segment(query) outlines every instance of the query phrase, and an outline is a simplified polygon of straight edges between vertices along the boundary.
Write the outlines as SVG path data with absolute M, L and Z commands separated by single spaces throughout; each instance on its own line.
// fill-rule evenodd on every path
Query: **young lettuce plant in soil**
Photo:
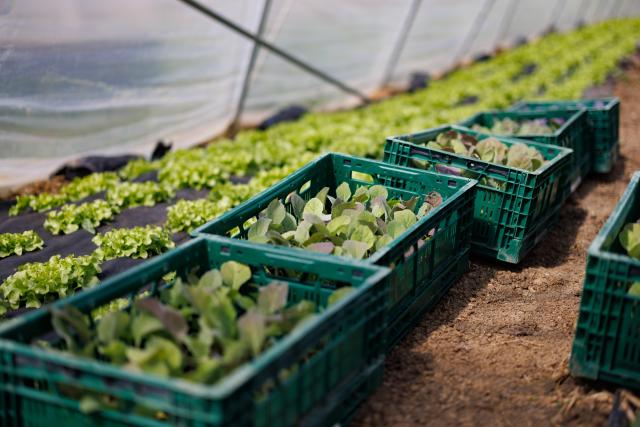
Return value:
M 139 258 L 145 258 L 162 253 L 169 249 L 174 248 L 175 244 L 172 240 L 169 231 L 161 227 L 150 225 L 148 226 L 139 226 L 131 228 L 122 228 L 110 230 L 106 233 L 96 235 L 92 240 L 98 247 L 94 253 L 101 259 L 108 260 L 122 257 Z
M 640 225 L 639 221 L 634 223 L 629 223 L 625 225 L 619 234 L 619 240 L 622 246 L 630 257 L 640 260 Z M 640 296 L 640 282 L 634 282 L 631 286 L 628 292 L 630 295 Z
M 28 195 L 18 196 L 16 200 L 16 204 L 10 208 L 9 213 L 12 217 L 29 208 L 36 212 L 41 212 L 59 207 L 69 202 L 74 202 L 109 189 L 116 185 L 119 181 L 118 176 L 112 172 L 104 172 L 91 174 L 84 177 L 76 178 L 68 184 L 62 188 L 60 192 L 55 194 L 49 193 L 42 193 L 35 195 Z
M 154 206 L 157 202 L 162 202 L 174 197 L 175 193 L 173 189 L 166 185 L 154 182 L 134 183 L 123 182 L 113 185 L 106 193 L 106 200 L 96 200 L 76 205 L 66 205 L 55 211 L 49 212 L 44 224 L 45 229 L 55 235 L 63 233 L 68 234 L 75 232 L 81 228 L 93 234 L 96 232 L 96 228 L 112 218 L 123 209 L 141 206 Z
M 59 298 L 63 298 L 77 289 L 98 284 L 98 275 L 101 271 L 100 266 L 100 260 L 94 255 L 76 257 L 72 256 L 62 257 L 55 255 L 46 262 L 42 263 L 29 263 L 21 265 L 15 273 L 7 278 L 0 286 L 0 318 L 8 311 L 23 308 L 38 308 L 43 304 Z
M 205 199 L 197 200 L 180 200 L 175 204 L 167 208 L 167 216 L 166 227 L 173 233 L 184 231 L 189 232 L 211 220 L 231 206 L 226 207 L 223 201 L 215 202 Z
M 158 170 L 161 166 L 159 161 L 151 161 L 144 159 L 135 159 L 130 161 L 123 167 L 118 171 L 118 175 L 124 180 L 132 180 L 138 177 L 143 174 L 154 171 Z
M 540 152 L 535 148 L 522 143 L 516 143 L 508 146 L 494 137 L 489 137 L 478 139 L 470 135 L 451 130 L 439 134 L 434 141 L 430 141 L 425 144 L 427 148 L 454 153 L 462 156 L 479 159 L 483 161 L 530 171 L 535 171 L 544 165 L 546 161 Z M 480 184 L 500 189 L 504 184 L 490 178 L 482 177 L 477 173 L 454 167 L 436 164 L 433 168 L 436 172 L 466 177 L 479 180 Z M 412 159 L 412 166 L 424 169 L 430 169 L 431 165 L 425 161 Z
M 43 248 L 44 243 L 40 236 L 35 231 L 29 230 L 22 233 L 4 233 L 0 234 L 0 259 L 14 254 L 19 256 L 26 252 L 38 250 Z
M 51 233 L 55 235 L 63 233 L 68 234 L 75 232 L 81 228 L 93 234 L 96 228 L 106 221 L 112 219 L 116 213 L 108 202 L 101 200 L 93 200 L 95 201 L 74 205 L 72 204 L 63 206 L 58 210 L 49 212 L 44 223 L 44 228 Z
M 484 133 L 489 133 L 497 135 L 547 135 L 552 134 L 565 124 L 565 120 L 561 118 L 552 118 L 550 119 L 542 118 L 527 120 L 514 120 L 509 118 L 505 118 L 500 120 L 495 119 L 491 127 L 483 126 L 475 123 L 472 127 L 473 130 Z
M 53 312 L 52 325 L 63 340 L 61 350 L 81 356 L 102 360 L 133 371 L 143 372 L 163 377 L 179 378 L 199 383 L 214 384 L 245 362 L 257 357 L 274 343 L 316 312 L 316 305 L 308 299 L 287 305 L 288 285 L 284 282 L 273 282 L 267 286 L 261 287 L 251 281 L 252 275 L 249 266 L 233 261 L 229 261 L 199 277 L 191 274 L 185 282 L 178 278 L 158 295 L 137 299 L 128 310 L 108 312 L 95 323 L 71 305 Z M 97 405 L 113 405 L 117 402 L 102 400 Z M 56 352 L 51 346 L 46 347 Z
M 434 192 L 427 195 L 422 205 L 417 207 L 419 196 L 408 200 L 388 199 L 388 192 L 385 187 L 378 185 L 360 187 L 352 194 L 348 184 L 344 182 L 337 187 L 335 197 L 328 196 L 329 188 L 325 187 L 306 203 L 297 193 L 290 193 L 286 201 L 291 205 L 292 213 L 287 212 L 284 204 L 277 199 L 270 203 L 248 230 L 248 237 L 250 241 L 302 248 L 322 253 L 347 256 L 358 259 L 366 258 L 398 237 L 431 210 L 443 202 L 440 193 Z
M 106 192 L 106 199 L 109 203 L 116 211 L 139 206 L 153 206 L 157 203 L 167 201 L 175 196 L 175 192 L 171 186 L 164 184 L 151 181 L 145 182 L 124 182 L 117 185 Z

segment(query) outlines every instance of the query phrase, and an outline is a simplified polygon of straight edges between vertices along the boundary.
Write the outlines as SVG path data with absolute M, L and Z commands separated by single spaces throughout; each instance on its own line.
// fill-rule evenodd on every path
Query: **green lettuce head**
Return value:
M 490 137 L 479 141 L 475 147 L 475 152 L 481 160 L 490 162 L 495 163 L 502 164 L 507 155 L 507 146 L 496 138 Z
M 511 146 L 507 154 L 507 166 L 514 167 L 530 171 L 535 171 L 544 164 L 544 159 L 539 151 L 522 143 L 518 143 Z
M 519 143 L 511 146 L 508 152 L 507 161 L 507 165 L 510 166 L 526 170 L 531 170 L 533 165 L 529 156 L 529 152 L 526 145 Z
M 623 228 L 619 235 L 619 240 L 621 244 L 627 252 L 629 256 L 634 257 L 632 258 L 640 259 L 640 223 L 629 223 Z

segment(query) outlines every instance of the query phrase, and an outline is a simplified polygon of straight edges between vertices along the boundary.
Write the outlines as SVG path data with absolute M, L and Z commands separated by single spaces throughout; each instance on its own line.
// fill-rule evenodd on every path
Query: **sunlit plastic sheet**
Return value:
M 107 2 L 80 0 L 0 0 L 0 191 L 47 176 L 64 162 L 81 155 L 130 153 L 148 155 L 159 138 L 173 141 L 175 147 L 189 146 L 219 134 L 231 123 L 242 103 L 242 121 L 257 122 L 278 109 L 294 103 L 318 110 L 354 105 L 358 100 L 260 48 L 253 70 L 248 74 L 253 43 L 176 0 L 111 0 Z M 616 16 L 638 15 L 640 0 L 421 0 L 271 0 L 201 0 L 206 5 L 255 34 L 266 9 L 264 38 L 312 65 L 365 93 L 371 93 L 387 82 L 403 85 L 413 72 L 441 72 L 460 60 L 544 31 L 552 25 L 567 31 L 581 21 L 590 23 Z M 486 18 L 476 27 L 476 17 L 488 7 Z M 246 100 L 240 101 L 244 81 L 249 83 Z M 417 11 L 411 20 L 407 17 L 413 6 Z M 409 21 L 411 25 L 402 39 L 402 30 Z M 396 52 L 398 60 L 389 65 Z

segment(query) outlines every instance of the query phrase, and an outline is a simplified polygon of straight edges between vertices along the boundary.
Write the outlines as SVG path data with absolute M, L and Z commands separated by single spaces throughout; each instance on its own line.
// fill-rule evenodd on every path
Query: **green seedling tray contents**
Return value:
M 591 170 L 591 146 L 588 138 L 587 119 L 587 112 L 583 109 L 533 112 L 509 111 L 489 111 L 478 113 L 458 124 L 482 133 L 533 141 L 572 149 L 571 160 L 572 168 L 570 173 L 569 188 L 571 193 L 578 187 L 582 180 Z
M 319 425 L 338 421 L 349 408 L 342 404 L 354 390 L 366 390 L 351 403 L 356 406 L 379 383 L 374 377 L 384 357 L 389 269 L 358 263 L 345 262 L 339 257 L 322 263 L 303 253 L 293 258 L 279 248 L 254 248 L 249 243 L 211 237 L 199 238 L 110 279 L 92 289 L 58 301 L 41 310 L 7 321 L 0 328 L 0 424 L 48 426 L 54 420 L 63 420 L 67 426 L 102 425 L 274 426 Z
M 590 149 L 592 153 L 592 170 L 598 173 L 610 173 L 619 155 L 620 100 L 616 97 L 605 98 L 585 99 L 558 101 L 522 101 L 509 108 L 515 111 L 533 111 L 540 112 L 587 108 L 587 139 L 591 142 Z
M 434 173 L 412 170 L 366 159 L 334 154 L 327 154 L 302 168 L 282 181 L 195 231 L 196 235 L 221 235 L 239 239 L 246 239 L 264 247 L 278 245 L 293 254 L 311 252 L 319 260 L 341 258 L 348 262 L 362 259 L 366 262 L 392 268 L 390 294 L 390 329 L 406 331 L 402 319 L 424 291 L 428 290 L 431 300 L 424 298 L 421 307 L 424 311 L 432 306 L 448 288 L 449 282 L 437 280 L 454 263 L 466 263 L 465 254 L 469 247 L 472 203 L 475 181 L 457 177 L 444 177 Z M 395 342 L 397 337 L 392 334 L 391 342 Z
M 444 126 L 416 133 L 387 138 L 384 161 L 393 164 L 438 172 L 444 176 L 465 176 L 479 180 L 473 206 L 472 249 L 478 254 L 517 264 L 554 223 L 567 190 L 566 183 L 571 166 L 570 161 L 571 150 L 524 140 L 490 136 L 460 126 Z M 455 142 L 448 142 L 443 147 L 443 141 L 460 141 L 460 154 L 448 147 Z

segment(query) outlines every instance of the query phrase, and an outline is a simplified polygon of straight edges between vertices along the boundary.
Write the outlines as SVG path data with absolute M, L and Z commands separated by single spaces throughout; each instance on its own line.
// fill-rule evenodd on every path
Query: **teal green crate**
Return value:
M 616 96 L 607 98 L 601 98 L 578 100 L 552 101 L 524 101 L 514 104 L 510 109 L 516 111 L 552 111 L 581 108 L 587 108 L 588 135 L 591 141 L 592 159 L 592 170 L 599 173 L 609 173 L 619 156 L 619 125 L 620 101 Z
M 640 260 L 629 257 L 619 242 L 618 235 L 625 224 L 637 221 L 640 217 L 640 172 L 635 172 L 626 190 L 607 221 L 588 249 L 586 269 L 575 335 L 570 360 L 570 370 L 573 375 L 594 380 L 600 380 L 635 389 L 640 389 L 640 296 L 629 294 L 628 291 L 632 284 L 640 281 Z
M 422 145 L 434 139 L 441 133 L 453 130 L 476 137 L 487 136 L 460 126 L 443 126 L 421 132 L 388 138 L 385 147 L 384 161 L 396 165 L 426 168 L 444 173 L 451 172 L 451 168 L 460 169 L 480 180 L 476 193 L 473 210 L 472 249 L 475 253 L 511 263 L 519 263 L 553 224 L 568 191 L 566 183 L 571 170 L 570 157 L 571 149 L 522 140 L 500 137 L 496 138 L 509 146 L 518 142 L 537 148 L 548 162 L 535 172 L 486 162 L 481 160 L 452 153 L 428 148 Z M 491 186 L 482 183 L 490 180 L 501 187 Z
M 384 359 L 378 362 L 369 366 L 353 381 L 346 387 L 333 394 L 329 403 L 298 422 L 298 426 L 345 426 L 349 424 L 359 407 L 380 385 L 383 379 L 384 363 Z
M 415 302 L 409 307 L 404 316 L 388 326 L 389 331 L 388 336 L 388 348 L 392 348 L 399 343 L 402 338 L 416 326 L 425 314 L 434 307 L 437 302 L 444 296 L 451 287 L 468 269 L 470 248 L 463 253 L 458 255 L 456 260 L 449 264 L 447 268 L 432 279 L 430 287 L 423 289 L 421 293 L 415 297 Z
M 585 136 L 587 132 L 587 114 L 585 109 L 574 109 L 572 110 L 546 111 L 525 112 L 515 111 L 488 111 L 479 113 L 459 123 L 459 125 L 470 128 L 474 125 L 478 125 L 490 128 L 496 119 L 511 119 L 516 121 L 525 120 L 558 118 L 565 120 L 564 124 L 552 134 L 548 135 L 501 135 L 507 137 L 528 140 L 572 149 L 571 162 L 572 166 L 570 178 L 568 185 L 571 193 L 578 187 L 582 180 L 591 171 L 591 152 L 589 139 Z
M 384 358 L 388 293 L 388 269 L 359 262 L 349 262 L 339 258 L 319 261 L 303 253 L 294 257 L 279 248 L 255 248 L 246 242 L 211 237 L 197 239 L 108 280 L 94 288 L 51 304 L 59 309 L 70 304 L 87 313 L 118 298 L 133 298 L 146 289 L 154 293 L 164 286 L 161 278 L 173 270 L 183 277 L 195 270 L 199 274 L 232 259 L 252 267 L 254 283 L 264 286 L 274 281 L 288 282 L 290 302 L 308 299 L 325 308 L 329 294 L 338 286 L 354 286 L 355 290 L 284 337 L 254 360 L 241 365 L 218 383 L 210 386 L 128 371 L 113 365 L 58 352 L 49 351 L 30 345 L 35 340 L 49 340 L 55 347 L 57 340 L 51 326 L 51 311 L 46 307 L 0 325 L 0 426 L 48 426 L 58 423 L 71 427 L 91 425 L 110 426 L 286 426 L 324 424 L 323 415 L 337 417 L 346 411 L 338 407 L 348 394 L 359 390 L 363 396 L 363 381 L 369 379 L 371 368 L 379 365 Z M 119 403 L 119 409 L 103 409 L 87 415 L 80 410 L 78 393 L 68 392 L 72 388 L 108 396 Z M 162 419 L 140 413 L 140 405 L 149 414 L 163 413 Z
M 475 185 L 475 181 L 457 177 L 447 177 L 430 172 L 414 170 L 365 159 L 337 154 L 328 154 L 310 163 L 282 181 L 194 231 L 193 235 L 223 235 L 246 240 L 248 227 L 244 224 L 254 218 L 276 198 L 284 202 L 288 194 L 296 192 L 307 201 L 324 187 L 329 187 L 331 195 L 341 182 L 348 182 L 353 192 L 360 185 L 380 184 L 388 189 L 390 197 L 406 198 L 420 196 L 418 206 L 422 204 L 424 195 L 434 190 L 440 192 L 444 199 L 443 203 L 419 221 L 402 235 L 364 261 L 373 264 L 391 267 L 389 324 L 402 321 L 403 317 L 424 289 L 436 286 L 432 280 L 453 263 L 458 262 L 458 255 L 463 253 L 470 246 L 470 231 Z M 313 255 L 319 260 L 333 259 L 337 256 L 317 253 Z M 285 248 L 293 255 L 306 252 L 298 248 Z M 398 337 L 390 337 L 390 342 L 397 342 Z M 370 181 L 363 181 L 362 176 L 367 176 Z M 260 247 L 269 247 L 263 243 Z M 287 209 L 292 209 L 287 202 Z

